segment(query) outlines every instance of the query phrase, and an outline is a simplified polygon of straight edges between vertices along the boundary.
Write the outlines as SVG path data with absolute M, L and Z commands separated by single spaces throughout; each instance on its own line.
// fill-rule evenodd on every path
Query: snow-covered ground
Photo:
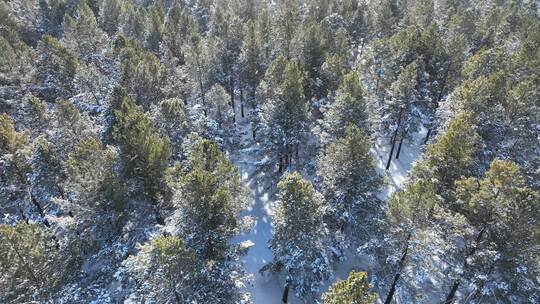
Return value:
M 245 232 L 235 239 L 235 243 L 246 241 L 251 241 L 253 245 L 242 259 L 246 270 L 253 275 L 253 280 L 247 287 L 247 291 L 251 293 L 253 303 L 260 304 L 280 304 L 284 285 L 276 276 L 268 273 L 261 275 L 258 271 L 266 264 L 272 261 L 273 256 L 267 245 L 272 235 L 271 218 L 274 206 L 273 194 L 268 191 L 274 188 L 271 184 L 271 180 L 265 176 L 259 165 L 264 161 L 264 156 L 261 152 L 259 146 L 252 138 L 251 126 L 247 118 L 242 118 L 237 115 L 237 131 L 241 139 L 241 147 L 237 153 L 231 155 L 231 160 L 241 171 L 242 180 L 250 192 L 249 207 L 243 215 L 253 217 L 255 226 L 249 231 Z M 302 303 L 290 292 L 289 297 L 289 303 Z
M 235 239 L 235 243 L 251 241 L 252 245 L 248 252 L 242 259 L 246 270 L 253 275 L 253 281 L 245 288 L 251 293 L 253 304 L 280 304 L 281 300 L 284 284 L 278 277 L 267 273 L 263 276 L 258 272 L 265 264 L 272 261 L 273 256 L 267 245 L 272 233 L 271 218 L 274 206 L 271 179 L 266 177 L 264 171 L 257 165 L 264 161 L 264 156 L 259 146 L 252 138 L 251 127 L 247 118 L 242 118 L 237 114 L 237 131 L 241 139 L 241 147 L 238 152 L 231 155 L 232 162 L 240 169 L 243 182 L 250 191 L 250 203 L 248 209 L 243 215 L 248 215 L 254 218 L 254 227 L 249 231 L 245 232 Z M 421 152 L 422 140 L 425 136 L 427 130 L 423 129 L 404 142 L 401 151 L 400 158 L 396 160 L 394 155 L 389 171 L 384 171 L 390 148 L 388 142 L 378 141 L 372 151 L 378 171 L 388 177 L 389 182 L 386 188 L 379 194 L 380 198 L 385 199 L 389 193 L 400 189 L 407 179 L 407 175 L 413 164 L 418 158 Z M 365 257 L 359 257 L 352 253 L 348 253 L 344 261 L 336 265 L 332 280 L 321 287 L 321 291 L 326 291 L 334 281 L 346 279 L 351 270 L 368 270 L 374 263 Z M 290 292 L 288 302 L 292 304 L 303 303 Z

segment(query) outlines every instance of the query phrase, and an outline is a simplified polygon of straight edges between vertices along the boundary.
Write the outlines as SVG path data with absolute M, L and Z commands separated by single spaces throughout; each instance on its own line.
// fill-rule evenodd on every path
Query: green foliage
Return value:
M 393 223 L 398 225 L 404 233 L 411 233 L 418 227 L 424 228 L 429 227 L 433 215 L 435 211 L 443 202 L 442 198 L 438 195 L 434 184 L 428 180 L 420 180 L 406 186 L 403 191 L 393 193 L 388 200 L 388 204 L 389 218 Z
M 133 274 L 140 282 L 144 282 L 141 286 L 140 292 L 148 295 L 160 303 L 182 303 L 194 298 L 194 294 L 193 290 L 196 286 L 196 281 L 197 277 L 195 255 L 190 249 L 186 247 L 183 240 L 177 236 L 160 236 L 153 239 L 148 243 L 141 247 L 137 255 L 129 257 L 124 263 L 128 268 L 129 272 Z
M 454 181 L 461 177 L 470 175 L 473 171 L 473 166 L 478 147 L 478 136 L 475 131 L 468 118 L 467 114 L 463 114 L 453 119 L 434 143 L 428 146 L 425 156 L 413 169 L 413 176 L 422 179 L 430 179 L 439 186 L 441 191 L 448 191 L 454 188 Z
M 38 49 L 40 56 L 39 62 L 37 66 L 37 75 L 39 80 L 42 81 L 45 86 L 50 88 L 54 92 L 53 96 L 59 97 L 72 95 L 74 89 L 72 83 L 72 81 L 75 76 L 78 66 L 78 62 L 76 56 L 65 47 L 61 42 L 49 35 L 44 35 L 38 44 Z
M 83 61 L 88 61 L 92 59 L 92 57 L 99 56 L 103 49 L 103 47 L 107 42 L 107 38 L 104 32 L 98 28 L 97 22 L 95 18 L 94 13 L 88 5 L 87 1 L 81 1 L 75 13 L 75 19 L 67 14 L 64 17 L 63 28 L 64 26 L 64 34 L 63 36 L 66 46 L 72 50 Z
M 117 175 L 117 167 L 118 157 L 112 150 L 103 148 L 99 139 L 91 137 L 80 142 L 69 154 L 65 164 L 65 168 L 67 177 L 64 186 L 70 192 L 74 194 L 76 204 L 70 207 L 71 211 L 79 216 L 84 217 L 90 215 L 89 212 L 98 214 L 104 209 L 110 209 L 114 208 L 118 211 L 122 211 L 123 200 L 121 200 L 122 195 L 121 184 Z
M 270 247 L 274 255 L 274 263 L 283 267 L 292 283 L 293 288 L 301 295 L 311 299 L 313 291 L 319 282 L 327 277 L 329 265 L 325 264 L 328 258 L 326 240 L 328 233 L 323 220 L 324 212 L 324 201 L 321 195 L 317 193 L 310 182 L 303 179 L 299 173 L 295 172 L 284 176 L 278 184 L 278 203 L 272 218 L 274 231 L 270 243 Z
M 7 303 L 32 302 L 32 301 L 43 302 L 50 301 L 51 297 L 64 279 L 64 259 L 60 256 L 52 235 L 36 225 L 21 222 L 14 226 L 0 225 L 0 300 Z
M 180 194 L 176 199 L 183 211 L 183 227 L 189 237 L 189 246 L 195 250 L 202 258 L 209 260 L 222 260 L 230 246 L 229 242 L 232 237 L 239 232 L 241 223 L 237 216 L 246 206 L 245 190 L 241 184 L 238 170 L 228 161 L 224 153 L 219 150 L 216 144 L 210 141 L 198 138 L 192 139 L 194 141 L 188 152 L 188 165 L 189 171 L 180 180 Z
M 325 144 L 334 140 L 344 135 L 344 132 L 347 125 L 352 125 L 365 131 L 368 131 L 367 119 L 368 117 L 366 109 L 366 99 L 358 76 L 356 72 L 349 72 L 343 79 L 336 94 L 335 101 L 329 111 L 325 115 L 322 123 L 323 133 L 320 140 Z
M 147 109 L 151 104 L 159 102 L 164 95 L 161 91 L 164 81 L 164 67 L 153 53 L 134 47 L 128 46 L 122 50 L 122 62 L 121 66 L 122 74 L 122 85 L 126 88 L 129 93 L 134 95 L 137 103 Z
M 323 303 L 328 304 L 371 304 L 375 303 L 377 296 L 375 293 L 371 292 L 372 286 L 369 282 L 367 273 L 365 272 L 351 271 L 347 279 L 342 281 L 338 281 L 332 285 L 330 290 L 322 295 Z
M 10 171 L 20 182 L 25 183 L 26 181 L 26 174 L 30 169 L 27 160 L 30 155 L 28 134 L 25 132 L 17 132 L 13 126 L 13 122 L 9 116 L 5 114 L 0 114 L 0 159 L 6 160 L 11 168 Z
M 318 158 L 318 170 L 317 174 L 320 176 L 322 189 L 331 207 L 329 211 L 334 217 L 334 219 L 341 228 L 344 222 L 350 224 L 356 222 L 358 207 L 364 207 L 379 189 L 382 185 L 382 179 L 376 172 L 374 168 L 374 163 L 370 152 L 371 142 L 366 134 L 356 127 L 352 125 L 347 125 L 344 136 L 338 139 L 324 150 L 323 154 Z
M 129 97 L 124 96 L 119 98 L 119 104 L 115 105 L 113 130 L 112 135 L 115 141 L 119 143 L 122 149 L 127 178 L 140 178 L 143 186 L 143 193 L 153 196 L 160 191 L 162 175 L 167 166 L 168 160 L 171 154 L 171 147 L 168 139 L 159 135 L 153 125 L 151 120 L 146 116 L 141 107 L 136 105 Z

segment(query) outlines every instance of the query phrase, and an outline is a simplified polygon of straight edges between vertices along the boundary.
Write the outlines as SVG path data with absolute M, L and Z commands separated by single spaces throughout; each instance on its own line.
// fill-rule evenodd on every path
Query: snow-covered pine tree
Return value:
M 328 227 L 339 240 L 339 235 L 345 234 L 343 241 L 348 243 L 341 245 L 347 248 L 349 243 L 354 243 L 354 235 L 364 218 L 370 211 L 378 201 L 375 196 L 382 185 L 382 177 L 375 171 L 374 164 L 370 151 L 372 145 L 367 135 L 357 127 L 349 124 L 345 129 L 344 135 L 324 149 L 318 159 L 318 167 L 317 174 L 320 178 L 320 184 L 328 206 L 326 213 Z
M 273 217 L 274 232 L 270 241 L 270 247 L 274 255 L 273 269 L 283 272 L 286 276 L 286 280 L 300 297 L 313 300 L 322 282 L 327 279 L 330 273 L 330 258 L 327 245 L 328 232 L 323 221 L 324 211 L 324 199 L 313 187 L 309 181 L 304 180 L 299 173 L 295 172 L 284 176 L 278 184 L 278 204 Z

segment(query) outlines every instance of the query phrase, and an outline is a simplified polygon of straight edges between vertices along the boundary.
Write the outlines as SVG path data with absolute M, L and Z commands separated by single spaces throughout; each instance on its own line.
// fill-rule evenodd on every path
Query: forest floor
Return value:
M 240 148 L 230 156 L 232 162 L 239 168 L 243 182 L 249 190 L 250 194 L 248 209 L 241 215 L 253 217 L 254 223 L 253 228 L 243 233 L 234 239 L 234 243 L 251 242 L 251 247 L 247 254 L 241 257 L 247 272 L 253 275 L 253 279 L 245 289 L 250 293 L 254 304 L 280 304 L 284 286 L 283 278 L 269 273 L 262 274 L 258 271 L 274 258 L 268 246 L 272 233 L 271 217 L 274 207 L 275 182 L 262 168 L 266 158 L 263 154 L 259 145 L 252 137 L 251 123 L 247 117 L 243 118 L 237 115 L 237 134 L 240 138 Z M 425 129 L 404 141 L 399 160 L 394 155 L 389 170 L 385 172 L 385 167 L 390 147 L 387 142 L 379 141 L 372 150 L 378 171 L 388 179 L 387 187 L 379 194 L 379 198 L 384 199 L 392 192 L 400 189 L 407 179 L 407 174 L 421 152 L 421 142 L 425 135 Z M 335 265 L 333 277 L 321 287 L 321 291 L 326 291 L 334 281 L 346 279 L 351 270 L 369 270 L 372 261 L 363 257 L 359 257 L 352 252 L 345 254 L 344 261 Z M 298 304 L 303 302 L 291 292 L 289 298 L 289 304 Z

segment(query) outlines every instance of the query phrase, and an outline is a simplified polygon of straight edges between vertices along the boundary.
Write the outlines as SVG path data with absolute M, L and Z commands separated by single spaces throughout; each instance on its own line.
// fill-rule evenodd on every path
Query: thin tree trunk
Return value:
M 404 266 L 405 260 L 408 253 L 409 246 L 409 242 L 412 235 L 413 234 L 409 233 L 406 240 L 406 245 L 399 263 L 399 268 L 398 272 L 395 276 L 389 292 L 384 303 L 385 304 L 390 304 L 394 295 L 397 284 L 401 275 L 402 270 Z
M 432 130 L 432 128 L 429 128 L 425 138 L 424 140 L 424 144 L 428 144 L 427 143 L 430 137 Z
M 386 166 L 386 170 L 388 170 L 390 166 L 393 153 L 394 150 L 397 137 L 398 130 L 400 129 L 402 116 L 404 110 L 405 109 L 401 108 L 399 113 L 397 125 L 396 129 L 392 137 L 392 144 L 391 149 Z
M 286 304 L 287 303 L 288 303 L 289 284 L 287 283 L 285 286 L 282 297 L 282 303 Z
M 402 147 L 403 139 L 404 141 L 405 134 L 402 134 L 398 147 L 398 149 L 396 153 L 396 159 L 399 159 L 400 154 Z
M 392 137 L 391 143 L 392 141 L 391 148 L 388 159 L 385 170 L 388 170 L 390 166 L 392 157 L 394 151 L 397 135 L 397 129 L 396 129 Z

